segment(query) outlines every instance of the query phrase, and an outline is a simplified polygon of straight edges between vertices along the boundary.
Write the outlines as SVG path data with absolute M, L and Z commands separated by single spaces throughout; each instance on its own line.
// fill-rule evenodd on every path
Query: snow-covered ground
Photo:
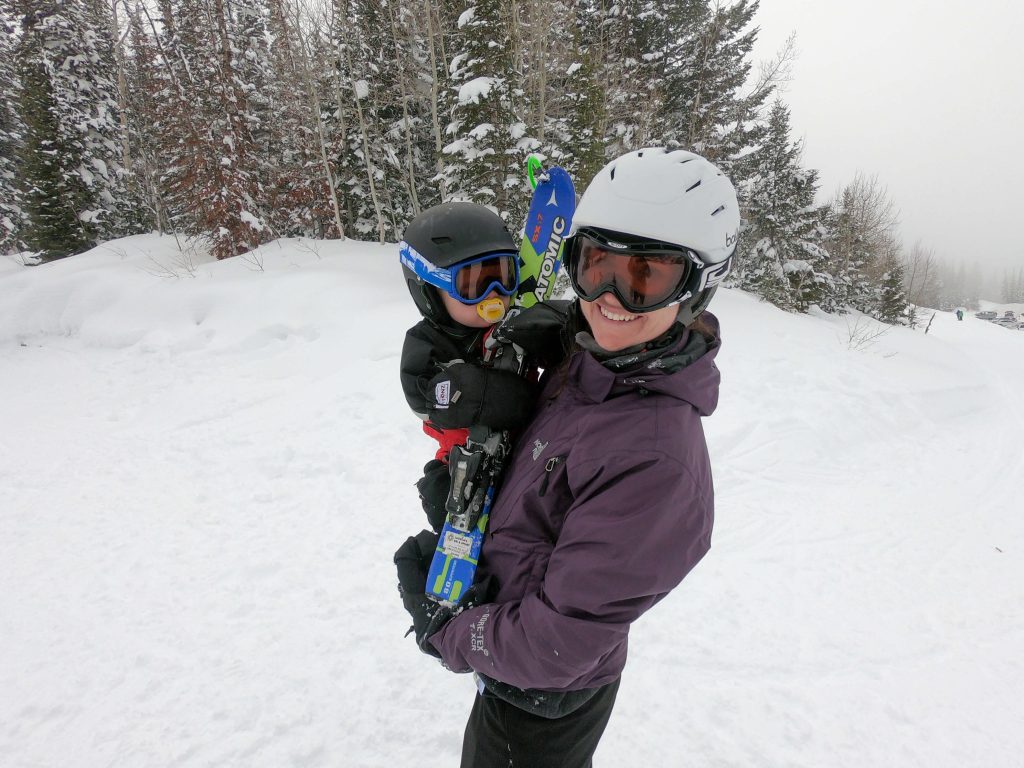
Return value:
M 404 404 L 396 371 L 404 329 L 417 319 L 392 248 L 360 243 L 280 241 L 249 258 L 216 263 L 164 236 L 122 239 L 75 258 L 30 269 L 0 257 L 0 767 L 262 766 L 438 767 L 455 765 L 474 684 L 415 651 L 394 586 L 393 550 L 422 524 L 412 482 L 433 448 Z M 635 626 L 619 702 L 595 762 L 608 766 L 894 766 L 999 768 L 1024 765 L 1024 503 L 1024 333 L 938 312 L 928 335 L 897 327 L 869 340 L 876 324 L 855 318 L 786 315 L 738 291 L 721 291 L 713 303 L 724 327 L 721 408 L 706 424 L 716 474 L 717 522 L 712 552 L 680 588 Z

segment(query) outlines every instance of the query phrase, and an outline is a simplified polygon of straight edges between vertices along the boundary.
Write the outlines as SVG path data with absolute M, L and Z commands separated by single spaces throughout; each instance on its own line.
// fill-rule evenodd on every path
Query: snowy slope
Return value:
M 249 259 L 216 263 L 166 237 L 139 236 L 41 267 L 0 266 L 0 766 L 454 766 L 474 686 L 415 651 L 395 590 L 391 553 L 421 522 L 412 482 L 432 449 L 400 396 L 396 370 L 403 331 L 417 319 L 391 248 L 359 243 L 279 241 Z M 619 704 L 597 758 L 598 765 L 809 766 L 1020 766 L 1024 745 L 1018 721 L 1024 690 L 1024 533 L 1020 497 L 1024 482 L 1024 334 L 938 312 L 929 335 L 896 328 L 854 350 L 848 337 L 874 325 L 857 319 L 785 315 L 741 292 L 722 291 L 713 303 L 724 327 L 722 400 L 718 413 L 705 423 L 716 471 L 717 521 L 713 550 L 682 586 L 635 627 Z

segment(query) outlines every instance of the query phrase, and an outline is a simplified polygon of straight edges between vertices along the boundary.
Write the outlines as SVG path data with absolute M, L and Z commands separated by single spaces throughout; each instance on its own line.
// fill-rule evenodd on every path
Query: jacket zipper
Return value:
M 545 494 L 548 487 L 550 476 L 559 463 L 563 461 L 565 457 L 557 456 L 549 459 L 548 460 L 545 465 L 545 473 L 539 491 L 539 497 L 543 497 Z

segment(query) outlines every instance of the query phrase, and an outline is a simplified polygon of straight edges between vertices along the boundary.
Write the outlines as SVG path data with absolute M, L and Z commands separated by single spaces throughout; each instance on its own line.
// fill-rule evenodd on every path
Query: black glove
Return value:
M 538 387 L 513 372 L 487 369 L 464 363 L 454 363 L 428 382 L 426 400 L 429 420 L 441 428 L 461 428 L 477 425 L 484 425 L 497 430 L 516 428 L 526 423 L 533 414 Z
M 446 502 L 449 494 L 451 479 L 448 465 L 439 460 L 434 459 L 427 463 L 424 468 L 424 474 L 416 483 L 423 509 L 430 525 L 434 532 L 439 534 L 447 517 Z
M 429 638 L 443 627 L 451 618 L 467 608 L 482 604 L 489 590 L 490 580 L 475 584 L 468 589 L 455 608 L 443 605 L 425 594 L 426 579 L 438 539 L 438 535 L 425 530 L 413 537 L 409 537 L 396 552 L 394 557 L 399 581 L 399 592 L 405 608 L 412 618 L 413 624 L 409 631 L 414 632 L 417 644 L 421 651 L 440 659 L 440 653 L 428 642 Z
M 572 340 L 568 329 L 571 302 L 563 300 L 552 300 L 536 304 L 507 319 L 496 328 L 495 335 L 498 340 L 505 343 L 514 343 L 522 348 L 530 363 L 534 363 L 545 369 L 555 368 L 561 363 Z
M 426 579 L 438 538 L 437 534 L 425 530 L 413 537 L 409 537 L 396 552 L 394 557 L 399 583 L 398 589 L 405 608 L 412 618 L 413 623 L 412 627 L 418 647 L 424 652 L 439 658 L 437 651 L 427 642 L 427 638 L 439 629 L 450 617 L 450 613 L 441 604 L 426 596 L 425 591 Z

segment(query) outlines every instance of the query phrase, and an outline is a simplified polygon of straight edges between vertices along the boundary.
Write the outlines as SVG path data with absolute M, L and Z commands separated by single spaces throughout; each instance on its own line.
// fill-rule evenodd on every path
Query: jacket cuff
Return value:
M 491 655 L 484 643 L 486 628 L 494 606 L 491 603 L 464 610 L 445 624 L 439 631 L 427 638 L 427 642 L 438 651 L 445 666 L 453 672 L 466 673 L 476 670 L 469 660 L 475 656 L 480 656 L 482 662 Z M 492 665 L 486 660 L 481 666 L 486 669 Z

